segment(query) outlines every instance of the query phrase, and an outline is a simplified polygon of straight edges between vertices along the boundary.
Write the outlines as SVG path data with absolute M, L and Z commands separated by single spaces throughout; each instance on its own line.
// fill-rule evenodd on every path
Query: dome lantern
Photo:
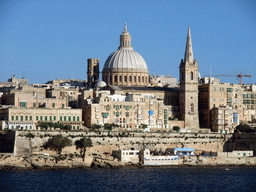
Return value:
M 131 36 L 127 30 L 127 23 L 125 23 L 125 27 L 123 32 L 120 36 L 120 45 L 118 49 L 120 50 L 121 49 L 126 49 L 133 50 L 132 46 L 131 45 Z

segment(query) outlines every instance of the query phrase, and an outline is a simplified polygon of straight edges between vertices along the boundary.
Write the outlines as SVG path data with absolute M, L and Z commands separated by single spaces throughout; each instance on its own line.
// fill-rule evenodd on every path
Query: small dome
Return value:
M 97 82 L 94 87 L 95 88 L 102 88 L 106 86 L 106 83 L 103 81 L 97 81 Z

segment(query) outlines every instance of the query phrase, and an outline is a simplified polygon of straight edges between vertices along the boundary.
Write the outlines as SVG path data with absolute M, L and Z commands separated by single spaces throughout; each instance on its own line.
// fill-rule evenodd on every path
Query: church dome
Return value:
M 144 72 L 148 73 L 148 70 L 146 62 L 140 54 L 133 50 L 133 48 L 131 45 L 131 36 L 127 30 L 127 27 L 125 23 L 125 32 L 124 30 L 122 35 L 121 33 L 120 40 L 120 45 L 117 51 L 114 52 L 110 54 L 104 65 L 103 72 Z
M 102 75 L 103 81 L 110 85 L 127 86 L 147 86 L 149 82 L 149 74 L 146 62 L 140 54 L 133 50 L 133 48 L 131 45 L 131 36 L 127 30 L 127 26 L 125 23 L 125 28 L 120 37 L 120 45 L 117 51 L 110 54 L 105 63 L 103 68 Z
M 116 71 L 129 72 L 148 72 L 147 64 L 146 63 L 142 56 L 134 50 L 120 49 L 111 54 L 106 61 L 103 70 L 106 71 Z

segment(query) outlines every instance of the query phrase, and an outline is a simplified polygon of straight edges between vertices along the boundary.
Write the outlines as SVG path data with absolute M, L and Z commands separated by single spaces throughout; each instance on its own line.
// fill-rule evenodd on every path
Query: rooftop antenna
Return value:
M 73 79 L 73 71 L 72 69 L 71 79 Z

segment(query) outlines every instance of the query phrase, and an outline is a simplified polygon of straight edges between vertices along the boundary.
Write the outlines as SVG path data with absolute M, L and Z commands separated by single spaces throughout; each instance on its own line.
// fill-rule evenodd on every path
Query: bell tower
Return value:
M 184 58 L 184 61 L 182 58 L 179 69 L 180 71 L 180 91 L 179 95 L 180 105 L 180 116 L 181 120 L 184 120 L 186 130 L 197 130 L 198 132 L 199 126 L 198 105 L 198 71 L 198 64 L 196 58 L 194 61 L 193 54 L 191 37 L 190 28 L 189 26 L 188 30 L 186 46 Z
M 99 59 L 89 58 L 87 61 L 88 65 L 87 66 L 87 86 L 88 88 L 93 86 L 95 82 L 99 80 Z

